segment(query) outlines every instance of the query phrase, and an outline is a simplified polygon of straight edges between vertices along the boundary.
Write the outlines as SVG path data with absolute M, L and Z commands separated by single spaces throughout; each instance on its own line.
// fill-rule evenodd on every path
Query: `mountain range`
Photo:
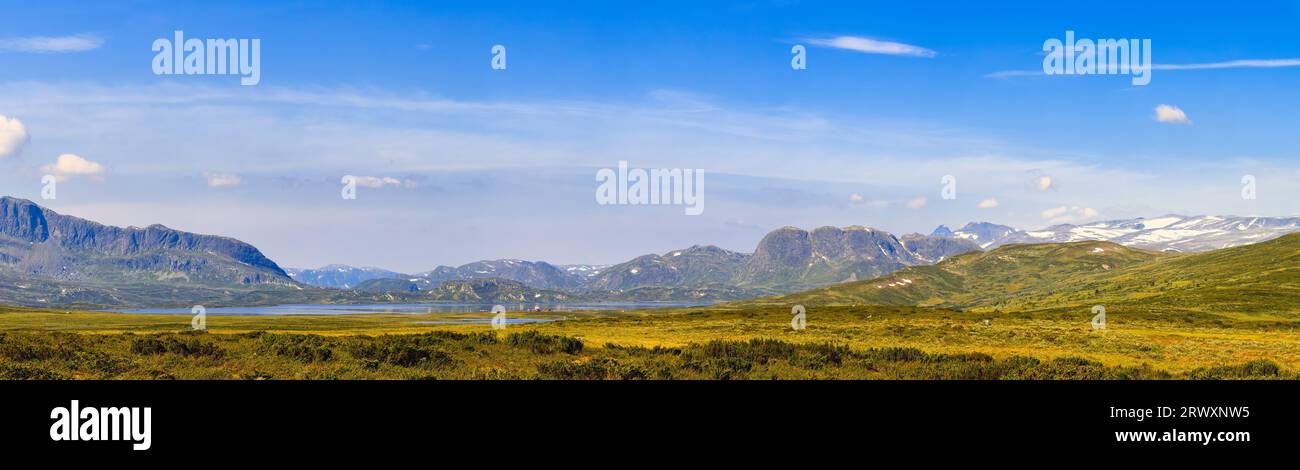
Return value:
M 312 270 L 289 270 L 297 280 L 322 287 L 359 288 L 375 291 L 433 290 L 446 281 L 491 278 L 512 280 L 537 289 L 566 289 L 584 293 L 605 292 L 624 294 L 636 289 L 655 288 L 659 291 L 728 292 L 727 298 L 796 291 L 808 287 L 878 276 L 906 266 L 931 263 L 950 255 L 979 249 L 974 243 L 966 240 L 911 234 L 900 239 L 887 232 L 859 226 L 842 228 L 822 227 L 809 232 L 795 227 L 786 227 L 772 232 L 762 239 L 752 254 L 732 251 L 709 245 L 698 245 L 662 254 L 648 254 L 611 266 L 587 265 L 555 265 L 541 261 L 505 260 L 480 261 L 456 267 L 442 266 L 426 272 L 408 275 L 372 268 L 352 268 L 334 265 Z M 648 290 L 631 297 L 644 297 Z
M 449 266 L 438 266 L 432 270 L 414 274 L 405 274 L 375 267 L 355 267 L 337 264 L 311 269 L 286 268 L 287 273 L 296 280 L 305 284 L 321 287 L 343 289 L 357 288 L 367 281 L 376 280 L 397 279 L 417 284 L 422 289 L 430 289 L 446 281 L 491 278 L 508 279 L 539 288 L 570 288 L 582 285 L 590 278 L 600 273 L 607 266 L 601 265 L 554 265 L 547 263 L 508 259 L 479 261 L 455 267 Z
M 909 234 L 902 237 L 864 226 L 777 229 L 764 236 L 750 254 L 703 244 L 659 254 L 647 254 L 616 265 L 565 265 L 510 259 L 474 262 L 456 267 L 444 266 L 412 275 L 381 269 L 333 265 L 317 269 L 283 269 L 252 245 L 231 238 L 182 232 L 158 225 L 147 227 L 112 227 L 58 213 L 26 200 L 0 197 L 0 303 L 34 306 L 147 306 L 459 300 L 465 299 L 623 301 L 718 301 L 786 294 L 870 279 L 893 279 L 879 286 L 880 301 L 924 302 L 951 297 L 930 292 L 924 299 L 914 297 L 928 291 L 913 286 L 917 279 L 896 276 L 931 273 L 929 265 L 953 267 L 976 260 L 1006 260 L 1020 245 L 1067 246 L 1090 240 L 1115 244 L 1079 260 L 1105 259 L 1104 269 L 1120 269 L 1129 265 L 1119 254 L 1145 260 L 1165 252 L 1199 252 L 1266 241 L 1300 229 L 1300 219 L 1243 217 L 1173 216 L 1054 226 L 1030 232 L 985 222 L 969 224 L 956 231 L 941 226 L 929 235 Z M 1029 279 L 1047 279 L 1054 266 L 1042 266 L 1039 272 L 1023 273 Z M 908 285 L 908 297 L 890 300 L 895 291 L 884 289 Z M 960 279 L 944 275 L 927 281 L 927 286 L 955 282 Z M 977 281 L 961 280 L 962 285 L 978 285 Z M 994 252 L 1002 257 L 982 258 Z
M 367 281 L 374 279 L 388 279 L 410 277 L 399 273 L 380 268 L 366 267 L 354 267 L 338 264 L 334 264 L 314 269 L 285 268 L 286 273 L 295 280 L 302 283 L 322 287 L 348 289 L 356 287 Z

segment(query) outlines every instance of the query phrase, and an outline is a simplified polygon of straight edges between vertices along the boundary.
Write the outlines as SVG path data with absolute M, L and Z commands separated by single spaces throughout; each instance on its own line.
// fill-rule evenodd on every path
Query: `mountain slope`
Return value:
M 1079 242 L 1059 244 L 1025 244 L 1007 245 L 991 251 L 958 255 L 935 265 L 909 267 L 876 279 L 821 288 L 785 297 L 782 302 L 812 304 L 856 304 L 909 305 L 966 309 L 976 307 L 1003 307 L 1054 292 L 1063 284 L 1082 277 L 1115 272 L 1173 255 L 1130 248 L 1107 242 Z
M 814 286 L 874 277 L 912 265 L 927 263 L 926 259 L 910 250 L 899 240 L 889 233 L 861 226 L 843 227 L 821 227 L 810 232 L 793 227 L 786 227 L 770 233 L 760 242 L 754 254 L 736 276 L 735 283 L 740 286 L 769 288 L 788 291 Z
M 698 286 L 729 283 L 738 271 L 749 259 L 750 255 L 731 251 L 713 246 L 698 246 L 677 250 L 661 255 L 654 254 L 641 256 L 630 261 L 608 267 L 585 282 L 583 288 L 599 290 L 623 290 L 641 287 L 669 287 Z
M 440 301 L 483 302 L 559 302 L 576 300 L 576 296 L 565 292 L 532 288 L 513 280 L 493 278 L 453 280 L 444 282 L 436 288 L 422 293 L 431 300 Z
M 105 277 L 120 277 L 140 279 L 181 276 L 188 280 L 218 283 L 292 285 L 287 273 L 253 246 L 231 238 L 189 233 L 154 225 L 144 228 L 118 228 L 56 213 L 27 200 L 5 197 L 0 199 L 0 260 L 4 267 L 26 274 L 62 280 L 101 279 Z
M 192 305 L 205 301 L 230 298 L 253 291 L 300 290 L 301 286 L 276 264 L 251 245 L 231 238 L 189 233 L 157 225 L 144 228 L 108 226 L 58 213 L 26 200 L 4 197 L 0 201 L 0 302 L 32 306 L 65 305 L 141 305 L 173 302 Z

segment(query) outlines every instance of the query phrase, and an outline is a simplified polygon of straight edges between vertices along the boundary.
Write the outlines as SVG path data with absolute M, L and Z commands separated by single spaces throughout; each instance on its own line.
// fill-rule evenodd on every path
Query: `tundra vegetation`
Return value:
M 565 321 L 511 325 L 500 332 L 485 324 L 428 324 L 439 315 L 372 315 L 254 317 L 208 317 L 208 332 L 190 331 L 188 316 L 0 309 L 0 379 L 752 379 L 1296 379 L 1300 353 L 1300 324 L 1282 321 L 1256 322 L 1182 315 L 1167 319 L 1111 312 L 1107 330 L 1092 330 L 1088 312 L 1061 312 L 1030 315 L 998 315 L 909 307 L 810 307 L 806 330 L 791 330 L 789 309 L 767 306 L 573 314 Z
M 1008 245 L 990 251 L 959 254 L 934 265 L 908 267 L 885 276 L 786 295 L 705 307 L 623 311 L 516 314 L 555 321 L 511 324 L 503 331 L 493 331 L 484 314 L 208 316 L 206 332 L 192 332 L 188 315 L 137 315 L 0 307 L 0 379 L 176 378 L 181 379 L 1094 379 L 1296 379 L 1300 373 L 1300 233 L 1260 243 L 1197 254 L 1158 253 L 1102 242 Z M 807 328 L 792 329 L 792 306 L 805 306 Z M 1107 314 L 1103 329 L 1091 322 L 1100 305 Z

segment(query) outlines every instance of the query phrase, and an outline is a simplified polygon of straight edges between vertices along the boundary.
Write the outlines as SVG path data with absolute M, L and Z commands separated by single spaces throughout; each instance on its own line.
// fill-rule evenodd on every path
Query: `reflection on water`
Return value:
M 476 313 L 489 313 L 494 305 L 503 305 L 507 311 L 536 313 L 613 310 L 627 310 L 708 305 L 700 303 L 665 302 L 621 302 L 617 303 L 532 303 L 510 304 L 454 303 L 419 304 L 367 304 L 349 305 L 327 304 L 303 304 L 268 306 L 232 307 L 206 307 L 206 315 L 334 315 L 357 314 L 424 314 L 447 313 L 453 314 Z M 192 315 L 191 308 L 146 308 L 110 310 L 119 313 Z M 449 319 L 445 322 L 429 322 L 434 323 L 479 323 L 478 319 Z M 510 319 L 510 322 L 547 321 L 543 319 Z

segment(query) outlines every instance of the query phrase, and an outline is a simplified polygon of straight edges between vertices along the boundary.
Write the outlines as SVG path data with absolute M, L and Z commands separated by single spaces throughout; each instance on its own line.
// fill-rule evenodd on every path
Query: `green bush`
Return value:
M 563 336 L 541 334 L 531 330 L 523 332 L 509 334 L 506 339 L 506 344 L 513 347 L 529 349 L 536 354 L 550 354 L 558 352 L 569 354 L 576 354 L 581 352 L 584 346 L 581 340 Z
M 366 339 L 358 344 L 354 344 L 349 348 L 352 355 L 369 362 L 364 364 L 371 369 L 377 368 L 377 361 L 403 367 L 414 367 L 427 365 L 436 368 L 448 367 L 455 362 L 451 356 L 437 348 L 449 336 L 441 334 L 422 334 L 420 335 L 387 335 L 372 339 Z
M 196 338 L 187 338 L 182 340 L 168 336 L 166 337 L 152 337 L 133 339 L 130 348 L 131 352 L 138 355 L 160 355 L 166 353 L 170 353 L 186 357 L 223 357 L 224 350 L 214 344 L 203 342 Z
M 260 342 L 272 353 L 279 356 L 292 358 L 304 363 L 325 362 L 334 358 L 334 352 L 331 345 L 325 338 L 315 335 L 281 334 L 265 334 L 259 336 Z

